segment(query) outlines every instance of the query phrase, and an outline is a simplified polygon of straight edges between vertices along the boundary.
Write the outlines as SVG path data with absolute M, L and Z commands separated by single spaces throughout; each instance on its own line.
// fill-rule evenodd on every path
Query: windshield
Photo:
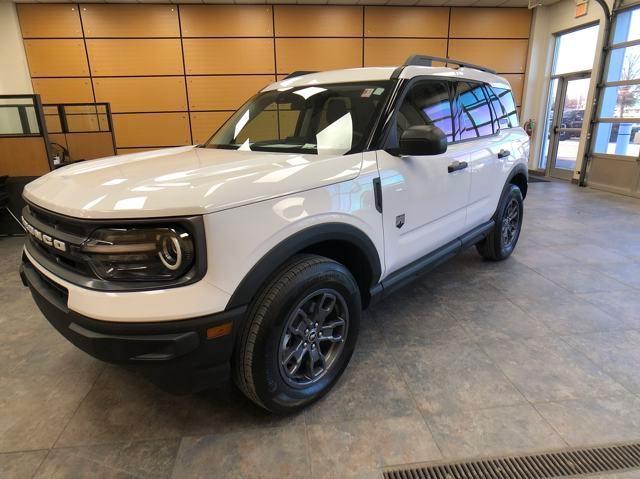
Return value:
M 391 88 L 391 81 L 351 83 L 282 88 L 258 94 L 233 115 L 204 146 L 208 148 L 221 148 L 245 150 L 340 155 L 362 151 L 375 120 Z

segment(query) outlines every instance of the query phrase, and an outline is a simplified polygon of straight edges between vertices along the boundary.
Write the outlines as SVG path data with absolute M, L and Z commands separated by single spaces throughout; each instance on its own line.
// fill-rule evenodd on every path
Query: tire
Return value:
M 342 374 L 349 362 L 357 340 L 361 310 L 361 299 L 357 283 L 346 267 L 330 259 L 314 255 L 297 255 L 281 268 L 259 294 L 251 306 L 244 327 L 239 336 L 233 363 L 233 375 L 235 383 L 246 396 L 261 407 L 278 414 L 286 414 L 300 410 L 325 395 Z M 324 358 L 324 363 L 318 353 Z
M 500 261 L 509 257 L 515 248 L 521 231 L 523 215 L 523 199 L 521 190 L 515 184 L 508 184 L 502 196 L 495 214 L 495 225 L 485 239 L 475 245 L 477 250 L 482 257 L 488 260 L 495 261 Z M 508 232 L 503 230 L 503 228 L 508 230 Z M 514 218 L 513 219 L 513 215 L 518 215 Z

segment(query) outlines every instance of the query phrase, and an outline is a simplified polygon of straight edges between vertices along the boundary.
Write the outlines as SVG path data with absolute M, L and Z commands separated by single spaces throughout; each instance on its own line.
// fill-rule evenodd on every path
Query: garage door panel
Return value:
M 275 5 L 274 10 L 276 36 L 293 37 L 362 37 L 363 12 L 362 7 L 356 6 L 338 6 L 316 5 L 309 6 Z
M 94 85 L 97 102 L 110 102 L 112 113 L 125 112 L 187 111 L 187 103 L 184 77 L 145 77 L 141 78 L 94 78 Z
M 634 158 L 623 158 L 594 156 L 590 160 L 587 178 L 589 186 L 595 188 L 613 192 L 620 194 L 640 196 L 640 191 L 638 191 L 638 180 L 640 177 L 640 166 Z
M 21 3 L 16 5 L 21 31 L 24 38 L 51 38 L 62 37 L 66 38 L 77 37 L 82 37 L 82 31 L 80 19 L 77 6 L 68 4 L 29 4 Z
M 491 68 L 502 73 L 524 73 L 526 64 L 528 44 L 528 40 L 487 40 L 451 39 L 449 43 L 449 57 L 458 60 L 465 61 Z
M 388 66 L 401 65 L 411 55 L 417 52 L 427 55 L 437 56 L 442 57 L 446 57 L 447 39 L 365 39 L 365 66 Z
M 30 71 L 32 77 L 75 77 L 88 76 L 89 72 L 83 40 L 67 39 L 51 39 L 43 40 L 31 39 L 33 40 L 24 40 L 24 45 Z
M 180 19 L 182 27 L 182 33 L 184 37 L 271 37 L 273 33 L 271 6 L 261 5 L 180 5 Z
M 40 79 L 33 79 L 32 82 L 34 93 L 40 94 L 43 103 L 88 103 L 94 101 L 90 78 L 42 78 Z
M 187 113 L 144 113 L 140 114 L 113 114 L 113 121 L 117 148 L 186 145 L 191 143 L 189 128 L 189 121 Z
M 365 11 L 365 36 L 374 37 L 427 37 L 446 38 L 448 30 L 449 8 L 442 7 L 424 8 L 408 7 L 366 6 Z
M 125 76 L 148 75 L 183 75 L 182 53 L 179 39 L 90 39 L 86 41 L 91 65 L 92 75 L 97 76 Z
M 274 73 L 275 69 L 273 50 L 273 39 L 247 38 L 243 39 L 184 39 L 184 55 L 187 74 L 259 74 Z
M 362 39 L 354 39 L 316 38 L 292 39 L 280 38 L 275 40 L 279 73 L 289 73 L 300 70 L 317 71 L 359 67 L 362 66 Z M 334 52 L 327 56 L 326 52 Z
M 132 5 L 82 4 L 81 9 L 82 21 L 86 37 L 180 37 L 177 7 L 170 5 Z
M 188 77 L 189 102 L 191 110 L 235 110 L 260 90 L 274 81 L 274 75 L 245 75 L 243 76 L 206 76 Z
M 231 112 L 196 112 L 191 114 L 191 124 L 194 143 L 202 143 L 208 140 L 224 123 L 233 113 Z

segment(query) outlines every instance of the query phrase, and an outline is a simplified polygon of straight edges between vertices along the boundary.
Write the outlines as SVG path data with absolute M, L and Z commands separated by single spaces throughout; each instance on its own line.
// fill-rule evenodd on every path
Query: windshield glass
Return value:
M 330 154 L 341 155 L 361 151 L 377 116 L 390 90 L 391 81 L 351 83 L 282 88 L 258 94 L 233 115 L 204 146 L 210 148 L 221 148 L 257 151 L 288 152 L 314 154 Z

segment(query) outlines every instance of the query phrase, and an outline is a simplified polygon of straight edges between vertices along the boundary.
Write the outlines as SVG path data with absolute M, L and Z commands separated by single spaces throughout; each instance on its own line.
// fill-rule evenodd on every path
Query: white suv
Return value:
M 514 250 L 520 231 L 527 185 L 528 138 L 518 122 L 509 82 L 487 69 L 453 61 L 415 55 L 399 68 L 363 68 L 316 73 L 299 72 L 264 88 L 236 112 L 205 144 L 114 157 L 63 167 L 30 183 L 25 189 L 24 224 L 29 233 L 20 274 L 46 318 L 68 339 L 89 354 L 107 361 L 132 366 L 174 391 L 201 388 L 231 372 L 239 388 L 260 406 L 280 414 L 302 408 L 326 393 L 344 371 L 355 347 L 362 309 L 468 246 L 475 245 L 484 258 L 501 261 Z M 432 60 L 445 61 L 460 68 L 432 67 Z

